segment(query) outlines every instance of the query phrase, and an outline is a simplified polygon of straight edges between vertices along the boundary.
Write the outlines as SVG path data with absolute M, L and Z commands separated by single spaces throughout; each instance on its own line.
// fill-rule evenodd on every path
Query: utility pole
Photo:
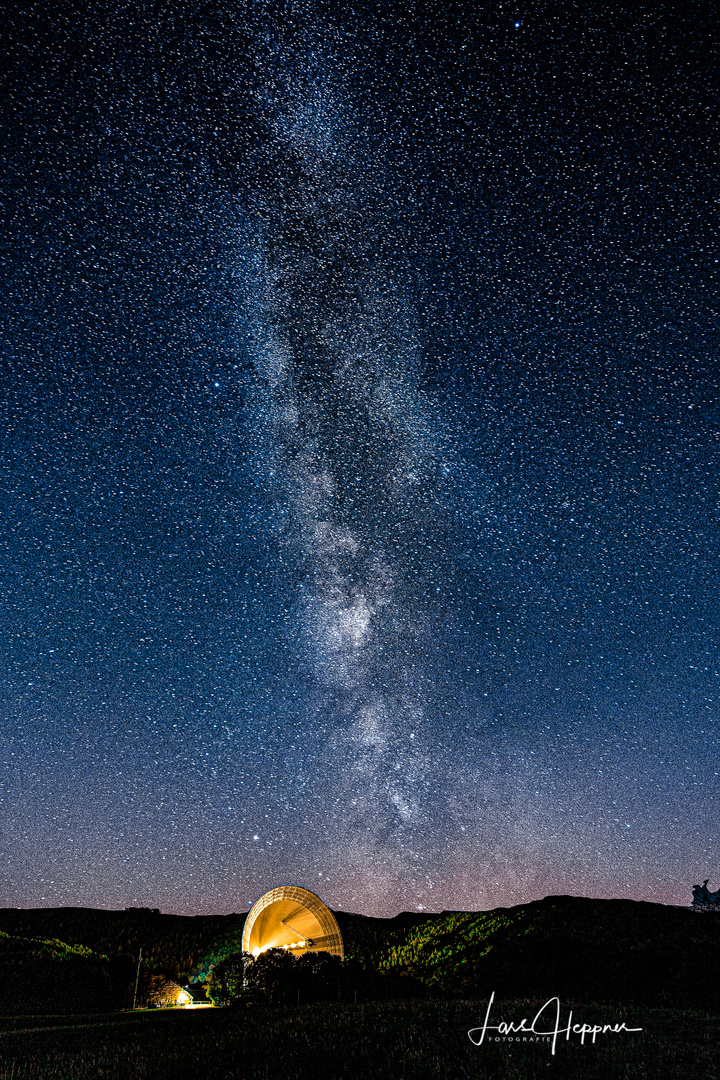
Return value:
M 139 978 L 139 974 L 142 955 L 142 950 L 140 947 L 138 962 L 134 995 L 133 1004 L 133 1011 L 136 1007 L 137 994 Z

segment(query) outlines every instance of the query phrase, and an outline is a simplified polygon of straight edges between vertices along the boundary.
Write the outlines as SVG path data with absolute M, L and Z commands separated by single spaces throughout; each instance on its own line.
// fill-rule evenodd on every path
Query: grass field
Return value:
M 559 1040 L 554 1057 L 549 1043 L 493 1042 L 475 1047 L 466 1033 L 482 1023 L 488 1002 L 411 1002 L 262 1009 L 174 1010 L 78 1017 L 0 1017 L 0 1080 L 249 1080 L 465 1080 L 532 1080 L 536 1077 L 605 1080 L 631 1076 L 635 1080 L 673 1080 L 694 1075 L 706 1080 L 720 1080 L 719 1016 L 692 1011 L 576 1005 L 573 1023 L 625 1023 L 629 1027 L 643 1027 L 642 1033 L 608 1033 L 594 1045 Z M 540 1003 L 503 1002 L 491 1021 L 531 1019 Z M 563 1005 L 564 1020 L 571 1005 Z

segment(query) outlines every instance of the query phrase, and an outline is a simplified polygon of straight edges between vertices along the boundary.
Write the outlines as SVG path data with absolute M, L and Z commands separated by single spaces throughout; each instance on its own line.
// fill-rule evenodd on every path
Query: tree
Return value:
M 305 1003 L 327 1001 L 336 1001 L 340 999 L 343 985 L 343 961 L 338 957 L 326 952 L 312 953 L 308 952 L 297 958 L 294 974 L 299 1001 Z
M 255 995 L 263 997 L 269 1004 L 292 1004 L 296 998 L 297 991 L 295 971 L 298 962 L 295 956 L 287 950 L 275 947 L 264 952 L 247 963 L 245 971 L 245 982 L 248 989 Z
M 169 980 L 165 980 L 151 999 L 151 1003 L 161 1008 L 177 1006 L 183 993 L 182 987 L 176 982 Z
M 137 1007 L 154 1007 L 158 1005 L 163 995 L 165 987 L 168 981 L 167 976 L 162 972 L 153 968 L 145 968 L 141 967 L 138 984 Z
M 250 958 L 247 954 L 238 952 L 230 955 L 211 967 L 205 985 L 208 996 L 214 1005 L 226 1005 L 241 995 L 245 979 L 246 963 Z

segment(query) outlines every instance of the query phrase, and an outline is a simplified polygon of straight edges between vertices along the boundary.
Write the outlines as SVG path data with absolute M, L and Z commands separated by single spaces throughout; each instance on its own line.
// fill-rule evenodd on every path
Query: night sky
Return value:
M 22 2 L 12 6 L 4 48 L 0 534 L 0 906 L 149 906 L 183 914 L 243 911 L 266 889 L 290 881 L 315 890 L 330 906 L 382 916 L 404 909 L 483 909 L 563 893 L 689 904 L 693 883 L 720 884 L 720 516 L 717 187 L 718 58 L 715 27 L 703 4 L 495 4 L 242 2 Z

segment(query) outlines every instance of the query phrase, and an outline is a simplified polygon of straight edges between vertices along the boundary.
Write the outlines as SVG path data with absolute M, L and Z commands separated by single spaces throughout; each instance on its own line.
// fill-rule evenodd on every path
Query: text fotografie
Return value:
M 623 1032 L 640 1032 L 643 1028 L 628 1028 L 624 1022 L 619 1024 L 572 1024 L 573 1013 L 570 1009 L 566 1026 L 562 1026 L 560 998 L 552 997 L 540 1008 L 529 1026 L 526 1017 L 518 1023 L 501 1021 L 497 1026 L 490 1023 L 490 1015 L 495 996 L 494 990 L 489 1001 L 483 1025 L 469 1030 L 467 1034 L 476 1047 L 482 1045 L 488 1032 L 498 1032 L 496 1039 L 500 1036 L 532 1035 L 537 1038 L 546 1037 L 552 1039 L 552 1054 L 555 1054 L 558 1036 L 564 1034 L 569 1042 L 571 1034 L 579 1036 L 582 1045 L 591 1037 L 594 1044 L 598 1035 Z M 547 1026 L 547 1020 L 541 1019 L 546 1010 L 554 1005 L 555 1009 L 554 1024 L 550 1030 L 544 1030 Z M 493 1037 L 489 1035 L 488 1042 Z

